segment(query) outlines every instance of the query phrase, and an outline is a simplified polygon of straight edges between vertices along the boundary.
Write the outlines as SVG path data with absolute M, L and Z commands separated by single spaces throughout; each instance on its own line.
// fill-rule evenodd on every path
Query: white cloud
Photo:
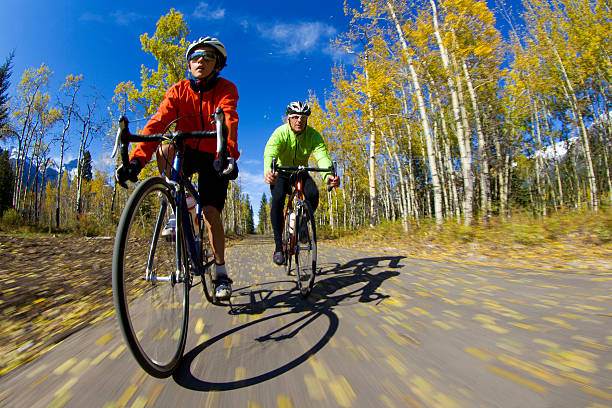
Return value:
M 328 40 L 337 33 L 335 28 L 329 25 L 318 22 L 303 22 L 305 23 L 289 24 L 279 23 L 274 25 L 270 28 L 260 23 L 257 28 L 261 35 L 265 38 L 272 41 L 282 48 L 281 52 L 285 54 L 294 55 L 302 53 L 308 53 L 313 50 L 320 49 L 324 51 L 329 49 Z
M 239 25 L 244 29 L 242 30 L 246 32 L 250 25 L 248 20 L 244 19 L 239 21 Z
M 578 137 L 572 137 L 565 141 L 560 141 L 555 143 L 554 146 L 552 145 L 547 146 L 540 150 L 535 152 L 534 156 L 540 156 L 548 160 L 554 159 L 556 153 L 557 159 L 563 158 L 567 153 L 569 148 L 578 142 Z
M 114 171 L 116 164 L 116 158 L 111 158 L 109 152 L 105 152 L 99 155 L 98 160 L 94 160 L 93 167 L 102 171 L 110 172 Z
M 355 55 L 347 53 L 346 51 L 341 48 L 335 46 L 330 43 L 323 51 L 331 57 L 334 62 L 338 62 L 340 61 L 346 64 L 350 65 L 354 65 L 355 61 L 357 57 Z
M 256 171 L 245 170 L 246 165 L 240 168 L 239 178 L 235 181 L 240 183 L 243 193 L 249 194 L 250 201 L 254 214 L 254 221 L 257 226 L 259 220 L 258 216 L 260 208 L 261 199 L 264 192 L 267 196 L 268 200 L 270 199 L 270 186 L 264 182 L 263 175 L 263 170 L 260 170 L 258 165 Z M 246 164 L 239 160 L 239 163 Z
M 139 13 L 131 12 L 116 11 L 110 14 L 116 24 L 126 26 L 138 20 L 144 19 L 148 16 Z
M 80 21 L 91 22 L 103 22 L 104 18 L 100 15 L 88 12 L 84 12 L 79 18 Z
M 240 168 L 239 179 L 243 191 L 249 195 L 254 208 L 256 203 L 258 208 L 259 202 L 263 193 L 265 192 L 269 193 L 269 185 L 264 182 L 263 171 L 258 171 L 252 172 L 243 170 L 243 168 Z
M 193 17 L 208 20 L 216 20 L 223 19 L 225 15 L 225 9 L 219 8 L 213 10 L 208 3 L 204 2 L 200 2 L 193 13 Z
M 257 166 L 263 166 L 263 160 L 255 159 L 242 159 L 239 161 L 239 165 L 252 166 L 250 165 Z

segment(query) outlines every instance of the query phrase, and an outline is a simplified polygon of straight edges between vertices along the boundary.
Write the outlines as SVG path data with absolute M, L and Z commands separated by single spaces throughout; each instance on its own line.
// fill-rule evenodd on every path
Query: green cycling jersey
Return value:
M 276 157 L 279 166 L 307 166 L 310 155 L 313 154 L 319 168 L 328 168 L 332 165 L 330 157 L 323 138 L 315 129 L 307 125 L 303 132 L 297 136 L 291 129 L 289 124 L 285 123 L 277 128 L 273 133 L 267 143 L 264 152 L 264 174 L 271 170 L 271 166 L 272 158 Z M 331 173 L 323 174 L 324 179 Z

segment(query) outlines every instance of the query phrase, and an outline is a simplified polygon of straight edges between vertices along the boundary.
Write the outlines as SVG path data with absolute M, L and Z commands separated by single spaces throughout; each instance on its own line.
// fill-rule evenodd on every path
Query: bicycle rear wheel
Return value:
M 174 209 L 173 189 L 161 177 L 152 177 L 137 186 L 127 202 L 117 229 L 113 258 L 113 290 L 116 312 L 121 330 L 128 347 L 141 367 L 152 376 L 162 378 L 171 376 L 183 353 L 187 334 L 190 280 L 186 250 L 178 216 L 174 234 L 166 238 L 162 236 L 162 231 Z
M 290 230 L 290 214 L 287 214 L 284 221 L 284 227 L 282 233 L 282 237 L 283 253 L 285 261 L 285 271 L 287 275 L 291 275 L 291 267 L 292 245 L 292 234 Z
M 300 293 L 303 297 L 308 297 L 313 286 L 316 269 L 317 255 L 316 230 L 312 211 L 309 202 L 303 201 L 301 206 L 297 209 L 296 220 L 296 244 L 295 265 L 297 282 Z
M 213 263 L 214 256 L 209 241 L 208 236 L 203 236 L 201 243 L 200 252 L 202 260 L 203 268 L 202 284 L 204 293 L 206 298 L 210 303 L 215 304 L 217 303 L 213 280 L 214 278 Z M 200 234 L 206 234 L 206 231 L 201 230 Z

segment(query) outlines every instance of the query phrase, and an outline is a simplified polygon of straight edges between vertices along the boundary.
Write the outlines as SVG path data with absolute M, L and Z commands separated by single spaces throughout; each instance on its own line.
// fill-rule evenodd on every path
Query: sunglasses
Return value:
M 308 117 L 308 115 L 292 114 L 288 116 L 288 118 L 293 119 L 307 119 Z
M 213 51 L 209 51 L 199 50 L 201 51 L 196 51 L 189 56 L 189 61 L 194 61 L 201 57 L 206 61 L 211 61 L 216 60 L 216 55 Z

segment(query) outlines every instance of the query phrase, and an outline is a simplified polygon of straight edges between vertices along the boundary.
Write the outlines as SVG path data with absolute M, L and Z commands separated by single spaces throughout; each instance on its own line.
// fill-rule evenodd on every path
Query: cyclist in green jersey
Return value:
M 272 173 L 271 168 L 272 159 L 277 158 L 278 166 L 307 166 L 310 155 L 313 154 L 318 166 L 322 168 L 331 168 L 331 160 L 323 138 L 316 130 L 307 124 L 308 118 L 311 113 L 310 104 L 302 102 L 291 102 L 286 108 L 287 122 L 276 129 L 271 136 L 266 145 L 264 153 L 264 181 L 270 185 L 271 195 L 271 209 L 270 214 L 272 227 L 274 232 L 275 248 L 273 255 L 273 262 L 280 266 L 285 262 L 282 250 L 283 207 L 286 195 L 290 193 L 292 181 L 288 175 L 281 172 Z M 319 197 L 318 187 L 308 174 L 304 174 L 302 181 L 305 198 L 310 204 L 314 213 L 318 205 Z M 340 177 L 325 173 L 323 177 L 329 186 L 336 187 L 340 185 Z

